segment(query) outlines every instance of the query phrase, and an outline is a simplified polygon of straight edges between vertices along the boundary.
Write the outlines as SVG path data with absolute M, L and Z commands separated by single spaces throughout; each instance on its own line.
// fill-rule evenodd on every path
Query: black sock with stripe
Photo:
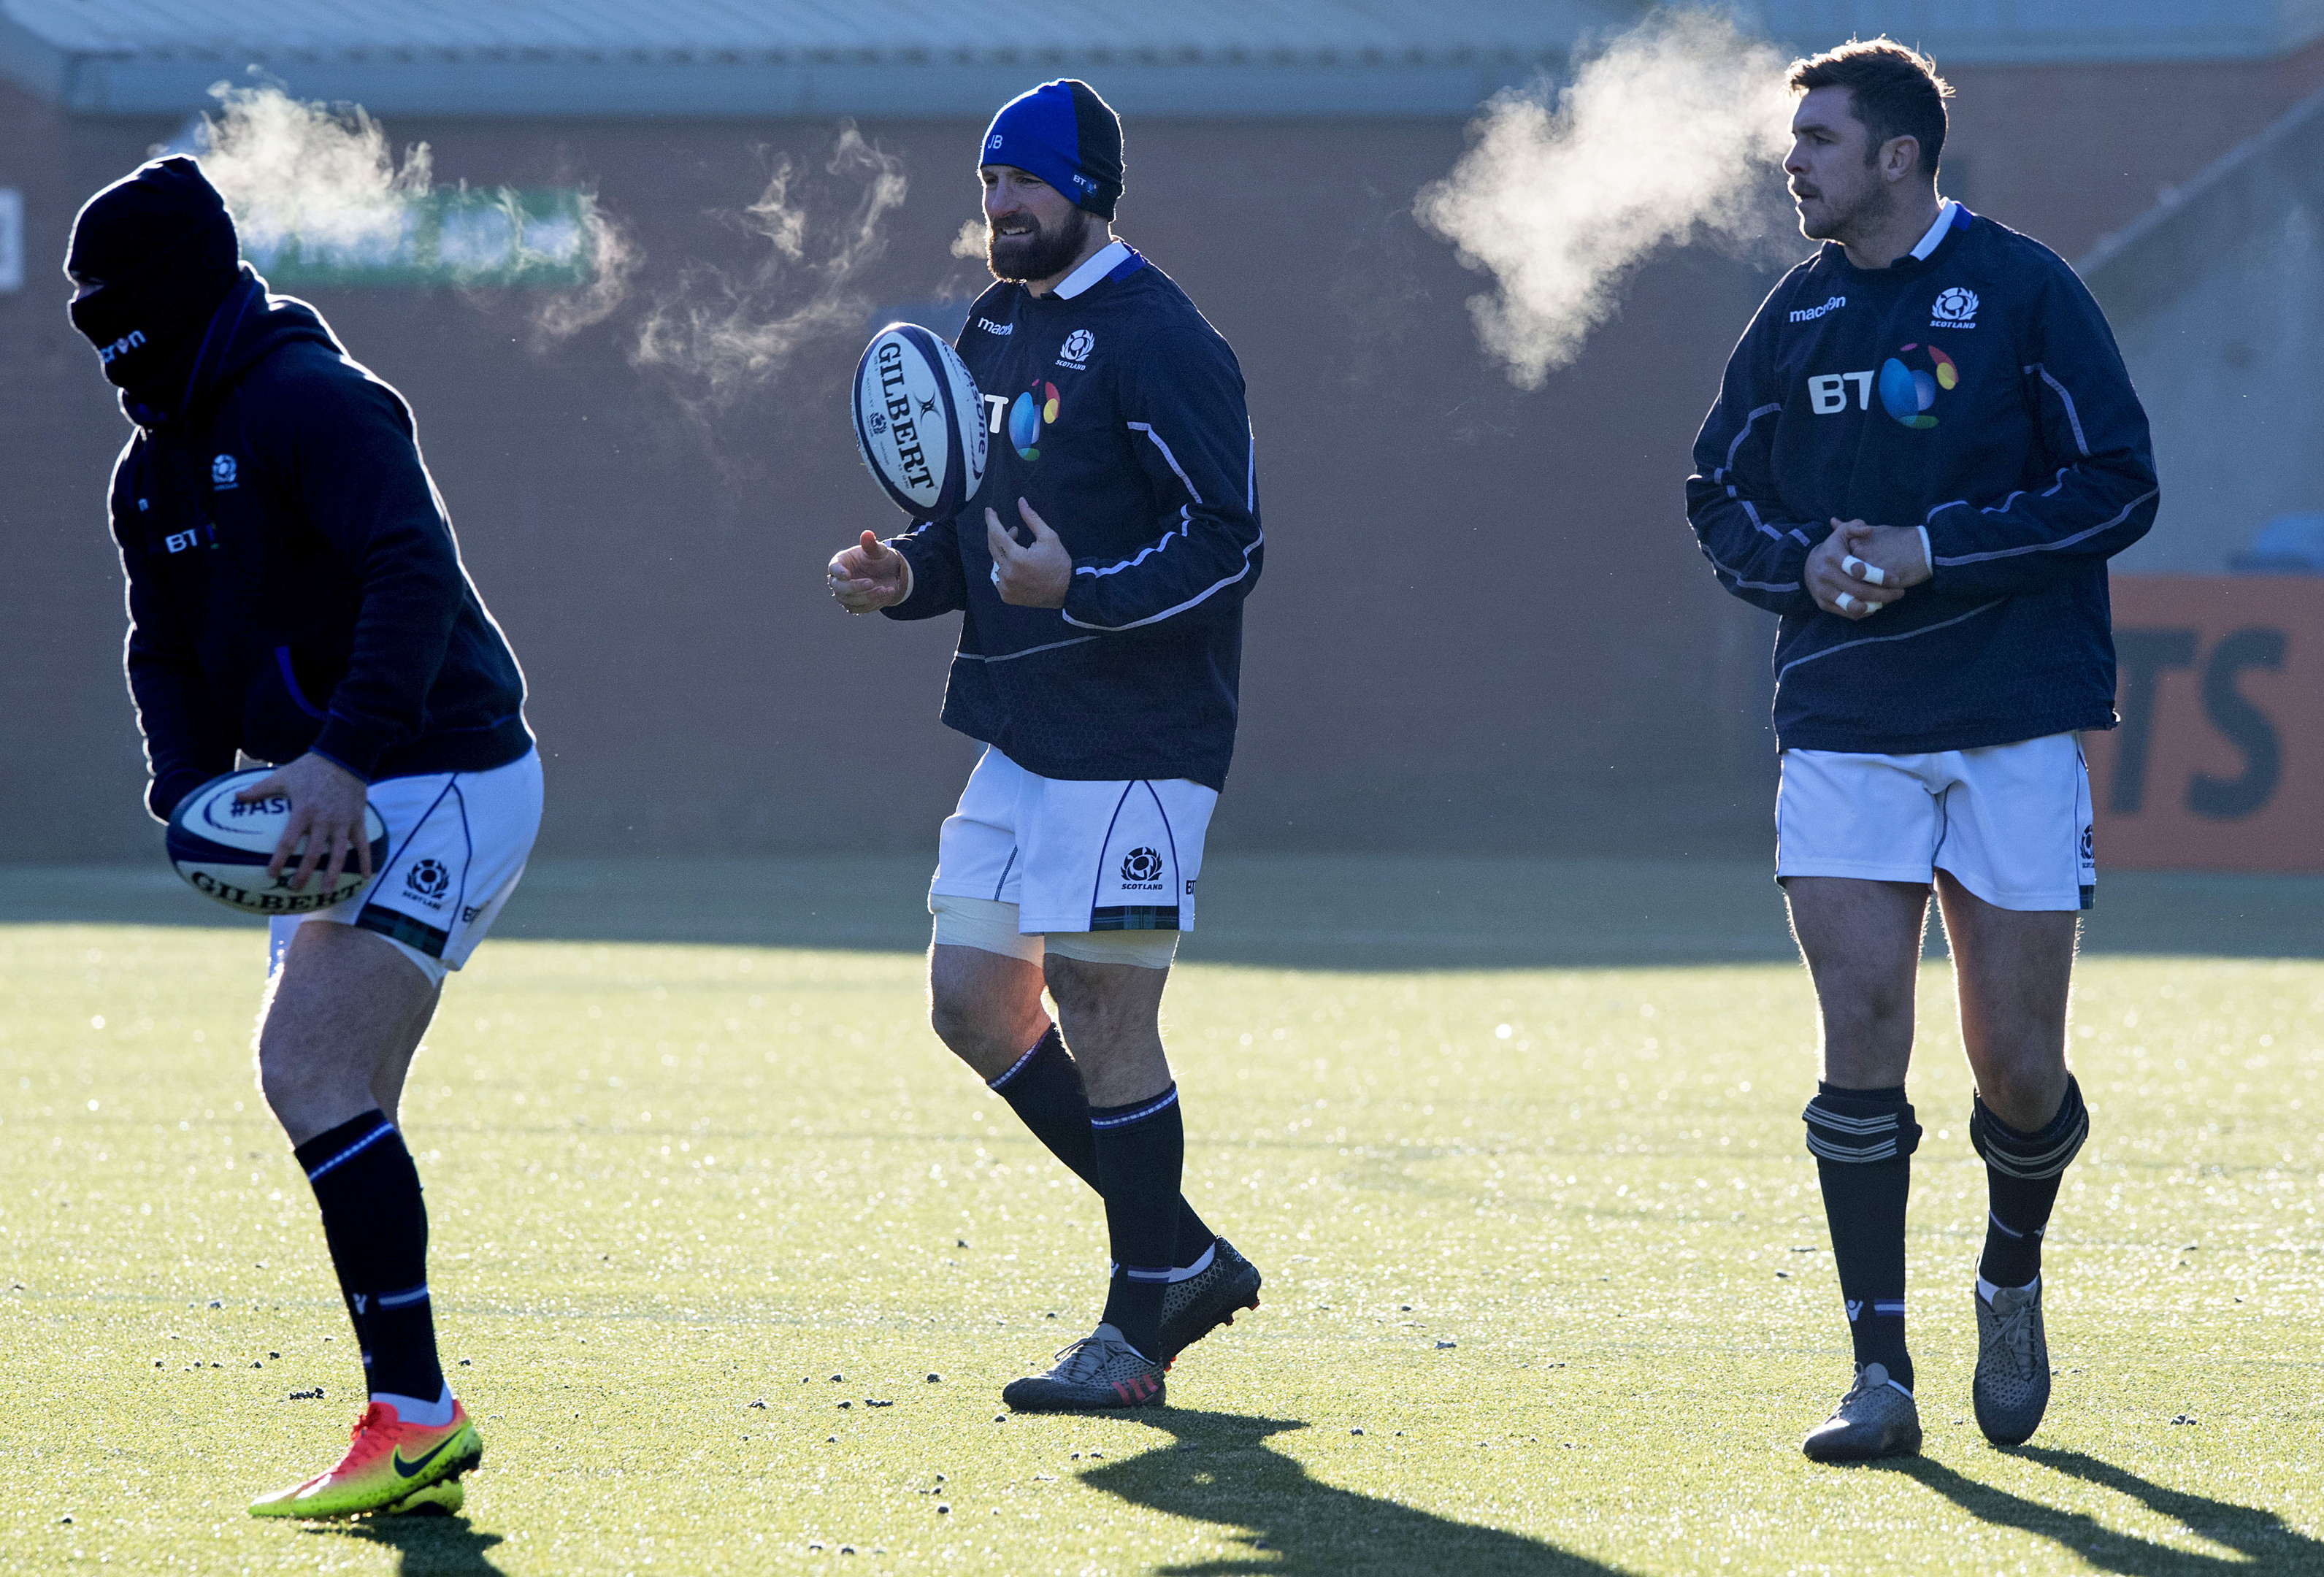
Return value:
M 1922 1135 L 1903 1087 L 1858 1090 L 1819 1083 L 1819 1093 L 1802 1113 L 1807 1124 L 1807 1146 L 1815 1157 L 1857 1365 L 1880 1363 L 1895 1381 L 1910 1390 L 1914 1375 L 1904 1341 L 1905 1276 L 1904 1236 L 1912 1153 Z
M 1158 1094 L 1119 1108 L 1091 1108 L 1090 1118 L 1115 1267 L 1102 1318 L 1148 1359 L 1159 1359 L 1158 1330 L 1176 1236 L 1184 1150 L 1183 1121 L 1175 1083 Z
M 1091 1187 L 1102 1194 L 1090 1110 L 1077 1068 L 1054 1023 L 1013 1066 L 988 1084 L 1005 1100 L 1035 1137 Z M 1181 1195 L 1175 1229 L 1172 1262 L 1177 1268 L 1192 1267 L 1211 1249 L 1217 1238 Z
M 425 1266 L 428 1227 L 420 1179 L 401 1136 L 383 1113 L 374 1109 L 300 1145 L 294 1151 L 316 1194 L 332 1260 L 359 1340 L 368 1391 L 436 1402 L 446 1388 L 436 1347 Z
M 2040 1273 L 2042 1244 L 2065 1169 L 2088 1137 L 2089 1118 L 2076 1080 L 2070 1074 L 2066 1093 L 2055 1115 L 2035 1133 L 2024 1133 L 1997 1118 L 1979 1098 L 1974 1096 L 1969 1137 L 1987 1168 L 1989 1207 L 1987 1231 L 1978 1265 L 1978 1276 L 1998 1288 L 2031 1286 Z

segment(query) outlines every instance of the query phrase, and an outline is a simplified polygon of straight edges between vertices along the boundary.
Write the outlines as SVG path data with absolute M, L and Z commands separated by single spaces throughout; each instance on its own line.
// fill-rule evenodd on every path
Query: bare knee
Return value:
M 929 1018 L 932 1029 L 947 1047 L 965 1057 L 973 1049 L 982 1049 L 992 1038 L 988 1015 L 980 1010 L 980 1004 L 972 995 L 932 983 Z
M 310 1126 L 310 1113 L 325 1084 L 315 1070 L 283 1044 L 283 1038 L 270 1038 L 262 1024 L 255 1053 L 257 1084 L 270 1111 L 288 1131 Z
M 1050 1022 L 1041 1001 L 1042 982 L 1038 966 L 1027 960 L 955 945 L 938 944 L 930 950 L 930 1027 L 949 1048 L 989 1081 L 1005 1071 L 1046 1033 Z
M 2068 1081 L 2062 1056 L 2028 1057 L 1976 1069 L 1977 1093 L 1986 1107 L 2003 1121 L 2021 1132 L 2038 1132 L 2055 1117 L 2064 1098 Z
M 1833 1084 L 1854 1088 L 1881 1088 L 1904 1083 L 1909 1065 L 1914 1030 L 1913 997 L 1909 990 L 1899 991 L 1873 981 L 1860 980 L 1844 983 L 1819 982 L 1819 1010 L 1821 1027 L 1823 1077 Z

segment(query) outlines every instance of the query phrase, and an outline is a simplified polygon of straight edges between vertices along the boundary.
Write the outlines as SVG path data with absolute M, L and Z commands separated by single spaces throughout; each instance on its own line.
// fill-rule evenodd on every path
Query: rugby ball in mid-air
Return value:
M 272 775 L 272 769 L 260 768 L 233 772 L 213 779 L 185 796 L 171 815 L 165 836 L 167 853 L 177 872 L 198 892 L 241 912 L 264 916 L 301 914 L 328 908 L 353 897 L 368 881 L 353 850 L 336 886 L 324 886 L 327 852 L 301 892 L 290 890 L 299 855 L 295 853 L 279 877 L 270 878 L 266 871 L 292 809 L 289 797 L 280 794 L 248 803 L 237 802 L 235 795 Z M 371 848 L 371 870 L 383 870 L 390 854 L 387 829 L 377 809 L 365 803 L 364 833 Z
M 872 475 L 892 501 L 916 520 L 947 519 L 965 508 L 982 481 L 987 455 L 987 431 L 982 398 L 971 374 L 952 347 L 937 335 L 918 325 L 896 322 L 876 334 L 860 359 L 852 388 L 853 420 L 859 451 Z

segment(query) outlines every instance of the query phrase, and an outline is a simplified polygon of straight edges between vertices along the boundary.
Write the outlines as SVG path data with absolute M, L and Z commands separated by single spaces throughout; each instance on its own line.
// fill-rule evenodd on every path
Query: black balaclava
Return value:
M 238 278 L 238 240 L 225 202 L 191 157 L 173 156 L 147 163 L 95 195 L 77 216 L 66 266 L 69 274 L 104 285 L 69 306 L 72 323 L 98 350 L 106 377 L 124 391 L 128 401 L 158 412 L 175 414 L 183 400 L 210 320 Z

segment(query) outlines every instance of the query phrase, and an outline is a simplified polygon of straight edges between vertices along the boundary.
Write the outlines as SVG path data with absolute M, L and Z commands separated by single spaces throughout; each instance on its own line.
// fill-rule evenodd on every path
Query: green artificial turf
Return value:
M 1795 1449 L 1847 1379 L 1846 1341 L 1799 1110 L 1812 1083 L 1808 994 L 1795 966 L 1397 974 L 1182 967 L 1167 1007 L 1188 1124 L 1188 1191 L 1266 1273 L 1265 1306 L 1182 1358 L 1165 1409 L 1115 1418 L 998 1417 L 997 1390 L 1093 1323 L 1106 1258 L 1099 1208 L 930 1038 L 909 954 L 501 940 L 451 984 L 402 1111 L 429 1191 L 436 1305 L 447 1366 L 488 1443 L 464 1518 L 306 1528 L 246 1520 L 247 1499 L 327 1464 L 360 1401 L 358 1371 L 307 1189 L 251 1084 L 248 1043 L 262 945 L 254 932 L 61 926 L 0 927 L 0 1563 L 12 1571 L 715 1572 L 809 1566 L 997 1572 L 2324 1571 L 2324 1237 L 2318 1223 L 2324 964 L 2093 958 L 2081 967 L 2073 1038 L 2095 1132 L 2067 1184 L 2048 1254 L 2055 1400 L 2032 1446 L 1996 1452 L 1970 1422 L 1969 1270 L 1984 1215 L 1982 1173 L 1966 1141 L 1968 1091 L 1941 965 L 1924 982 L 1911 1299 L 1927 1454 L 1893 1467 L 1814 1468 Z

